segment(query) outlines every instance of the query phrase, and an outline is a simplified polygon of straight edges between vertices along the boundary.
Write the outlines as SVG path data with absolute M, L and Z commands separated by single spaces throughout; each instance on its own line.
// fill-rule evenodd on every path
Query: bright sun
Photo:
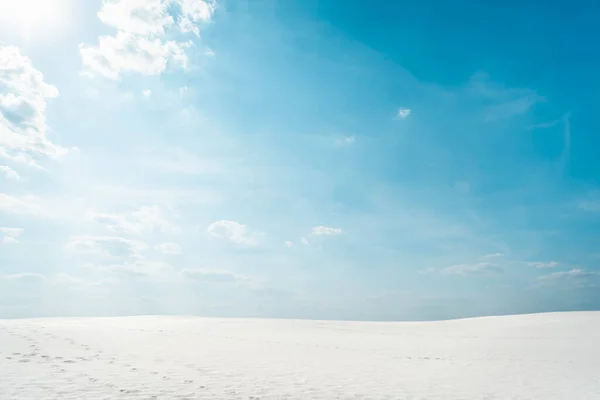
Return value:
M 28 35 L 42 35 L 58 29 L 61 25 L 65 23 L 67 0 L 0 0 L 0 23 L 9 25 L 15 29 L 20 30 Z

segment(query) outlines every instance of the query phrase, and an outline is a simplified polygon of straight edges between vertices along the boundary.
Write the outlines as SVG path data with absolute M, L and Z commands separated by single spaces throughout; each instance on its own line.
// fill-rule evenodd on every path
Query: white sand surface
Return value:
M 305 399 L 569 399 L 600 399 L 600 313 L 563 313 L 483 318 L 438 322 L 384 323 L 277 320 L 232 320 L 189 317 L 148 317 L 0 320 L 0 399 Z

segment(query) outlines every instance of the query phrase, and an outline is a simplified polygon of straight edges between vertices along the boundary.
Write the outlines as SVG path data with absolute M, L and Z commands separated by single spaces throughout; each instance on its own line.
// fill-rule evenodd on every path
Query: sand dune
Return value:
M 438 322 L 383 323 L 271 320 L 231 320 L 188 317 L 150 317 L 0 320 L 0 399 L 337 399 L 600 399 L 600 312 L 495 317 Z

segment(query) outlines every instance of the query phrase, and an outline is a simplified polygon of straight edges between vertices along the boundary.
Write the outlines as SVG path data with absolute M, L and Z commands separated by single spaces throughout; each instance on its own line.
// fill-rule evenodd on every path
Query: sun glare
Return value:
M 66 0 L 0 0 L 0 22 L 4 25 L 9 25 L 12 29 L 19 30 L 23 33 L 29 36 L 33 34 L 38 35 L 45 35 L 58 29 L 66 23 Z

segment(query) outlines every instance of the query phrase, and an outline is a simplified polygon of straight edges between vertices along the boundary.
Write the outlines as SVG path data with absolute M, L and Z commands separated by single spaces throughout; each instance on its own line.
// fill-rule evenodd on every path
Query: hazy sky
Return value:
M 205 0 L 0 0 L 0 317 L 77 315 L 171 314 L 352 319 L 436 319 L 488 314 L 600 309 L 600 139 L 597 107 L 600 99 L 599 4 L 571 2 L 506 1 L 494 8 L 477 1 L 248 0 L 215 2 Z

